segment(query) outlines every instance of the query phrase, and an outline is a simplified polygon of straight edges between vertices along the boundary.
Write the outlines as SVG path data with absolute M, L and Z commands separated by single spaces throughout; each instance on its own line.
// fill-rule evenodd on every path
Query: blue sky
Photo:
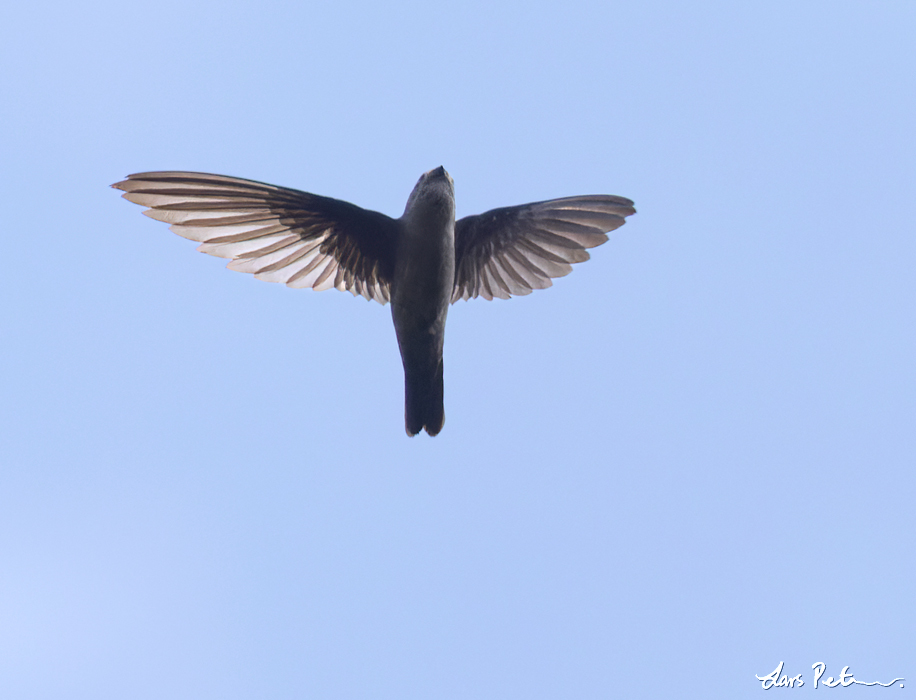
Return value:
M 0 404 L 0 685 L 9 699 L 752 697 L 780 661 L 807 685 L 773 692 L 809 695 L 818 660 L 836 677 L 846 665 L 864 682 L 916 677 L 914 458 L 916 454 L 916 241 L 913 234 L 916 7 L 911 3 L 425 3 L 365 4 L 35 2 L 0 9 L 0 100 L 4 265 Z M 419 174 L 441 164 L 454 176 L 459 216 L 550 197 L 604 192 L 633 198 L 639 213 L 554 288 L 513 300 L 460 302 L 450 310 L 445 353 L 446 426 L 438 438 L 404 436 L 402 371 L 388 309 L 338 292 L 295 291 L 230 272 L 107 187 L 139 170 L 184 169 L 243 176 L 340 198 L 398 217 Z M 834 693 L 862 697 L 907 691 L 852 687 Z

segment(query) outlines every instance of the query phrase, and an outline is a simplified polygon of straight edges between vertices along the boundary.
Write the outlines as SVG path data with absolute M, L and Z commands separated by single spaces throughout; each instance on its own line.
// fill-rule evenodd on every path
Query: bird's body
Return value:
M 443 347 L 447 314 L 454 287 L 455 257 L 454 241 L 455 215 L 453 182 L 442 166 L 422 176 L 412 193 L 400 222 L 400 233 L 396 246 L 395 263 L 391 286 L 391 309 L 405 374 L 405 424 L 408 435 L 415 435 L 425 428 L 430 435 L 437 435 L 444 423 L 443 382 Z
M 587 249 L 600 244 L 635 211 L 630 200 L 610 195 L 578 196 L 498 209 L 456 221 L 453 180 L 442 166 L 423 174 L 411 194 L 403 215 L 398 220 L 339 200 L 243 179 L 201 173 L 179 172 L 140 173 L 114 185 L 128 200 L 150 207 L 145 214 L 171 224 L 174 232 L 201 243 L 199 251 L 231 259 L 230 269 L 251 273 L 260 279 L 320 290 L 335 287 L 383 304 L 389 302 L 405 373 L 405 422 L 408 436 L 425 430 L 435 436 L 444 424 L 442 352 L 449 303 L 478 296 L 507 298 L 551 286 L 551 279 L 571 272 L 571 264 L 589 259 Z

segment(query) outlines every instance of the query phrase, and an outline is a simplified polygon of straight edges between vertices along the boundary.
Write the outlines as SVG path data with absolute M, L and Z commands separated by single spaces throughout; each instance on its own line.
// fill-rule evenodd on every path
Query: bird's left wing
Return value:
M 245 179 L 203 173 L 181 172 L 150 172 L 131 175 L 111 187 L 124 191 L 123 198 L 150 208 L 143 213 L 153 218 L 171 224 L 171 230 L 184 237 L 201 243 L 197 250 L 219 257 L 230 258 L 229 269 L 255 274 L 258 279 L 284 283 L 291 287 L 321 290 L 335 287 L 383 304 L 388 302 L 398 224 L 394 219 L 343 201 Z
M 635 213 L 633 202 L 626 198 L 608 195 L 587 195 L 552 200 L 491 210 L 482 214 L 463 218 L 456 222 L 455 235 L 456 263 L 455 283 L 452 302 L 481 296 L 489 300 L 529 294 L 535 289 L 551 287 L 551 279 L 568 274 L 572 269 L 571 264 L 590 259 L 587 250 L 608 241 L 606 233 L 624 225 L 625 217 Z

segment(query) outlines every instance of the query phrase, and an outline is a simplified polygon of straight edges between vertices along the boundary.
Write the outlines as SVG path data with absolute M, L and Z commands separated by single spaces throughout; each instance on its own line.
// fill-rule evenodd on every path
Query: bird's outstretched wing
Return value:
M 493 210 L 457 220 L 455 231 L 456 261 L 455 285 L 452 302 L 481 296 L 489 300 L 529 294 L 532 290 L 551 287 L 551 278 L 563 276 L 571 271 L 571 264 L 590 259 L 587 250 L 608 241 L 606 233 L 624 225 L 625 217 L 635 213 L 633 202 L 626 198 L 608 195 L 585 195 L 551 200 Z
M 124 191 L 123 198 L 150 208 L 143 213 L 153 218 L 171 224 L 171 230 L 184 237 L 201 243 L 197 250 L 219 257 L 230 258 L 229 269 L 250 273 L 261 280 L 284 283 L 291 287 L 321 290 L 336 287 L 384 304 L 388 302 L 398 224 L 394 219 L 343 201 L 249 180 L 210 174 L 186 172 L 150 172 L 131 175 L 112 187 Z

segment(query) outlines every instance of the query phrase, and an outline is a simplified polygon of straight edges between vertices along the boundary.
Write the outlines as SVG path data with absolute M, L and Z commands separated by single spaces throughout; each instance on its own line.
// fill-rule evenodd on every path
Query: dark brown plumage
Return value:
M 625 224 L 625 218 L 635 212 L 629 199 L 608 195 L 577 196 L 497 209 L 456 221 L 453 180 L 441 166 L 423 175 L 411 194 L 403 215 L 397 219 L 339 200 L 244 179 L 193 172 L 151 172 L 132 175 L 115 185 L 127 200 L 149 207 L 144 214 L 170 224 L 175 233 L 200 243 L 199 251 L 230 259 L 229 269 L 253 274 L 259 279 L 318 290 L 335 287 L 383 304 L 390 303 L 405 372 L 405 426 L 410 436 L 425 428 L 430 435 L 438 434 L 444 422 L 442 353 L 448 305 L 458 300 L 477 297 L 506 299 L 551 286 L 552 279 L 570 273 L 573 264 L 589 259 L 588 249 L 607 241 L 607 233 Z

